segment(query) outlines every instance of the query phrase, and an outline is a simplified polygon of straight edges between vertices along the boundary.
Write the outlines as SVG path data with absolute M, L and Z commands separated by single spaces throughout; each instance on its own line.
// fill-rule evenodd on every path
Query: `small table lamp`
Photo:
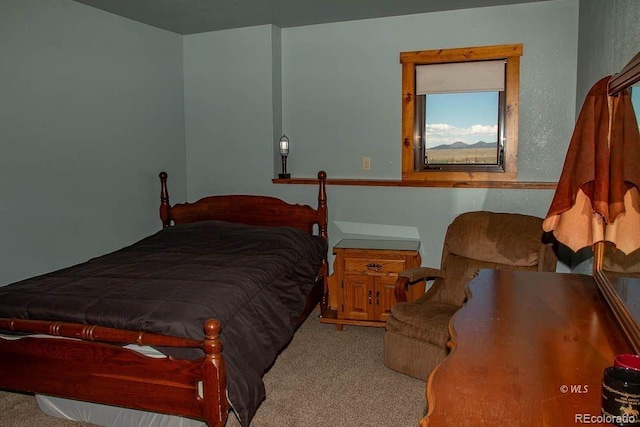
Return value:
M 279 151 L 281 156 L 282 162 L 282 173 L 278 174 L 280 179 L 289 179 L 291 174 L 287 173 L 287 169 L 286 160 L 289 153 L 289 139 L 284 135 L 280 138 L 279 145 Z

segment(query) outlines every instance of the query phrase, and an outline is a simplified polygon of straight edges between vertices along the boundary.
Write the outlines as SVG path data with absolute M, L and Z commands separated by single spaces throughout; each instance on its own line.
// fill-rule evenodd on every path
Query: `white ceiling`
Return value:
M 547 0 L 73 0 L 124 17 L 183 35 L 234 28 L 268 24 L 272 24 L 282 28 L 324 23 L 450 10 L 523 3 Z

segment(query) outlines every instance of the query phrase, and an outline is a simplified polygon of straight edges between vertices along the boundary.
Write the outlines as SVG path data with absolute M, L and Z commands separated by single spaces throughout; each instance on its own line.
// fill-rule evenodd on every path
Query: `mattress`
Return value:
M 49 415 L 69 420 L 91 423 L 99 426 L 120 427 L 207 427 L 202 421 L 175 416 L 148 412 L 125 408 L 79 401 L 43 395 L 36 395 L 36 400 L 39 407 L 43 412 Z

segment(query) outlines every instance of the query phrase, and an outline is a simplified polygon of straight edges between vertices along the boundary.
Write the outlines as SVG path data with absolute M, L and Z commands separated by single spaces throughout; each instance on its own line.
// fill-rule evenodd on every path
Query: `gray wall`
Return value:
M 524 54 L 521 61 L 521 82 L 518 181 L 553 181 L 558 177 L 562 164 L 554 152 L 558 145 L 564 144 L 574 113 L 573 102 L 577 57 L 578 1 L 569 0 L 473 9 L 283 29 L 283 128 L 292 141 L 291 168 L 296 175 L 311 176 L 318 168 L 325 168 L 330 176 L 349 178 L 401 178 L 401 67 L 398 53 L 405 51 L 516 43 L 524 43 Z M 372 168 L 371 172 L 361 171 L 361 157 L 371 155 Z
M 580 0 L 580 13 L 577 86 L 577 106 L 578 112 L 587 93 L 592 86 L 603 77 L 619 72 L 640 50 L 640 3 L 636 0 Z
M 321 168 L 334 178 L 400 178 L 401 68 L 398 60 L 400 51 L 511 43 L 524 43 L 521 75 L 519 181 L 556 181 L 560 174 L 563 158 L 574 124 L 578 28 L 578 0 L 561 0 L 546 2 L 287 28 L 281 30 L 281 52 L 270 54 L 273 26 L 254 27 L 185 37 L 185 96 L 189 189 L 190 199 L 211 193 L 234 192 L 275 194 L 288 200 L 315 204 L 315 188 L 297 185 L 271 185 L 270 180 L 279 170 L 272 165 L 276 108 L 278 94 L 276 85 L 270 85 L 276 57 L 282 57 L 282 130 L 291 140 L 290 170 L 295 177 L 313 177 Z M 344 237 L 414 237 L 422 240 L 423 265 L 438 265 L 445 228 L 458 213 L 478 209 L 528 213 L 544 217 L 554 192 L 547 190 L 519 190 L 329 186 L 330 244 Z M 360 171 L 361 156 L 371 155 L 372 171 Z
M 558 179 L 578 109 L 586 92 L 599 77 L 619 70 L 639 48 L 637 0 L 565 0 L 281 29 L 268 25 L 182 37 L 66 0 L 3 0 L 0 4 L 0 100 L 0 285 L 62 267 L 122 246 L 157 230 L 157 171 L 168 170 L 173 201 L 193 200 L 210 193 L 260 193 L 316 205 L 316 188 L 303 185 L 272 185 L 271 180 L 280 167 L 274 147 L 281 132 L 291 137 L 290 171 L 296 176 L 314 176 L 318 169 L 326 169 L 331 177 L 399 178 L 400 174 L 400 70 L 398 52 L 411 50 L 523 42 L 519 178 L 523 181 L 554 181 Z M 438 264 L 445 227 L 460 212 L 475 209 L 520 212 L 544 216 L 554 192 L 541 190 L 356 187 L 330 186 L 329 196 L 331 244 L 346 236 L 418 237 L 423 243 L 423 265 Z M 366 154 L 372 157 L 372 172 L 360 172 L 360 158 Z
M 128 244 L 159 229 L 161 225 L 158 218 L 159 193 L 158 172 L 165 169 L 170 173 L 170 187 L 175 200 L 182 200 L 186 197 L 182 54 L 182 36 L 130 21 L 68 0 L 1 0 L 0 6 L 0 171 L 0 285 L 70 265 Z
M 280 66 L 274 63 L 274 37 L 279 40 L 279 28 L 268 25 L 198 34 L 184 37 L 184 79 L 188 196 L 191 201 L 210 194 L 252 192 L 261 194 L 271 190 L 274 165 L 274 139 L 281 126 L 273 123 L 279 122 L 279 112 L 274 108 L 279 106 L 280 95 L 272 92 L 280 80 L 272 72 Z
M 580 0 L 578 58 L 576 100 L 576 119 L 586 95 L 592 86 L 603 77 L 619 72 L 640 49 L 640 3 L 636 0 Z M 588 273 L 592 271 L 593 265 L 592 253 L 588 250 L 584 250 L 572 258 L 571 263 L 575 266 L 573 271 Z

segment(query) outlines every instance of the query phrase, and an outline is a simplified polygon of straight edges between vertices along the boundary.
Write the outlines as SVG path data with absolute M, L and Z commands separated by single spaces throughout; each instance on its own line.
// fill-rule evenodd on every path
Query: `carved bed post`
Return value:
M 221 325 L 216 319 L 208 319 L 205 323 L 203 329 L 204 329 L 205 337 L 203 349 L 205 353 L 202 368 L 204 378 L 203 383 L 203 398 L 205 417 L 208 426 L 215 427 L 222 427 L 226 424 L 226 420 L 228 415 L 229 405 L 226 394 L 227 385 L 226 380 L 226 367 L 225 362 L 222 356 L 223 344 L 219 336 Z
M 170 208 L 168 191 L 167 184 L 167 173 L 163 171 L 159 175 L 161 183 L 161 203 L 159 211 L 161 220 L 164 228 L 169 227 L 171 222 L 170 213 Z
M 327 206 L 326 183 L 326 178 L 327 176 L 325 171 L 321 171 L 317 174 L 319 182 L 318 205 L 318 209 L 319 235 L 326 239 L 328 238 L 327 231 Z
M 319 235 L 327 241 L 327 247 L 328 243 L 327 223 L 328 225 L 327 210 L 326 179 L 327 176 L 325 171 L 321 171 L 317 174 L 319 182 L 318 205 L 317 211 L 318 217 Z M 328 277 L 329 273 L 327 255 L 325 254 L 322 267 L 323 279 L 324 284 L 323 287 L 323 292 L 320 303 L 321 313 L 325 313 L 328 307 L 329 296 Z

